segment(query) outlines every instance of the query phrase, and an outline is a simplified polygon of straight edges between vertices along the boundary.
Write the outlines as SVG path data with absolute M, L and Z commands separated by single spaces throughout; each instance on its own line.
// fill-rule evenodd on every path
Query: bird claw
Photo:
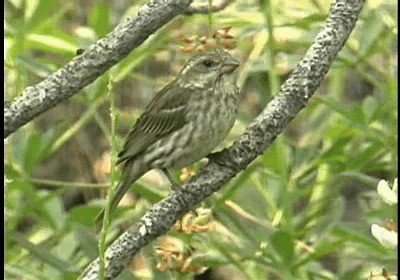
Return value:
M 221 151 L 217 151 L 219 152 L 212 153 L 207 156 L 208 159 L 221 166 L 223 166 L 236 171 L 240 169 L 235 162 L 235 161 L 232 160 L 232 157 L 226 148 Z
M 161 170 L 168 179 L 171 185 L 171 189 L 174 191 L 177 191 L 180 187 L 180 186 L 173 177 L 168 170 L 164 168 L 165 169 L 161 169 Z
M 173 191 L 177 191 L 180 187 L 180 185 L 179 185 L 175 182 L 170 181 L 171 185 L 172 186 L 170 186 Z
M 226 149 L 224 149 L 224 150 L 212 153 L 207 156 L 208 159 L 220 165 L 222 165 L 226 166 L 228 161 L 228 154 Z

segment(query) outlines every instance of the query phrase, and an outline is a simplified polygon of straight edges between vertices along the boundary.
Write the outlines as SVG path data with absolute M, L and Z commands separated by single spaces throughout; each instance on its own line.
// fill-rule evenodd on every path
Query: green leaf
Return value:
M 288 232 L 280 230 L 280 231 L 275 232 L 271 237 L 271 244 L 275 251 L 281 256 L 283 260 L 286 264 L 290 264 L 293 258 L 294 252 L 294 243 L 292 235 Z
M 133 186 L 131 187 L 134 192 L 145 198 L 150 202 L 155 203 L 159 201 L 165 197 L 168 193 L 168 192 L 159 188 L 155 187 L 155 186 L 142 181 L 138 182 L 135 182 Z
M 324 151 L 323 151 L 317 159 L 314 164 L 319 165 L 323 163 L 327 163 L 337 161 L 346 161 L 346 156 L 345 151 L 344 153 L 346 147 L 354 138 L 354 136 L 350 135 L 349 136 L 343 135 L 342 137 L 338 136 L 338 137 L 333 139 L 334 142 L 330 145 L 331 146 Z
M 65 54 L 73 56 L 76 54 L 76 50 L 78 49 L 78 45 L 70 42 L 60 37 L 56 37 L 52 35 L 39 34 L 31 33 L 26 38 L 28 44 L 30 48 L 35 49 L 51 52 L 59 54 Z
M 50 75 L 50 74 L 56 70 L 54 67 L 50 67 L 50 66 L 39 62 L 29 56 L 19 56 L 16 58 L 16 62 L 17 62 L 22 66 L 20 67 L 26 69 L 29 73 L 33 75 L 43 79 Z
M 85 227 L 78 225 L 75 226 L 75 231 L 76 239 L 79 243 L 85 255 L 92 259 L 96 258 L 98 255 L 98 247 L 97 245 L 98 243 L 94 233 L 94 231 L 90 231 Z
M 369 123 L 374 119 L 376 112 L 376 110 L 379 104 L 378 103 L 376 99 L 371 96 L 367 96 L 362 102 L 362 107 L 363 113 L 365 117 L 366 123 L 370 124 Z
M 69 262 L 66 262 L 49 252 L 48 249 L 38 245 L 32 243 L 28 240 L 21 234 L 17 232 L 12 233 L 14 234 L 7 236 L 11 239 L 16 242 L 24 248 L 28 250 L 34 256 L 45 263 L 63 272 L 74 272 L 79 271 L 72 266 Z
M 263 163 L 266 166 L 276 174 L 279 176 L 281 183 L 287 183 L 285 179 L 288 177 L 290 156 L 290 150 L 287 144 L 287 140 L 285 136 L 280 136 L 274 143 L 261 157 Z
M 35 280 L 42 280 L 47 279 L 37 271 L 33 271 L 28 267 L 26 265 L 16 264 L 10 264 L 6 263 L 4 267 L 4 271 L 5 275 L 4 274 L 4 279 L 14 279 Z
M 167 31 L 164 27 L 164 29 L 159 30 L 156 34 L 151 37 L 140 46 L 131 52 L 128 57 L 121 62 L 117 67 L 118 67 L 117 73 L 114 78 L 114 82 L 117 83 L 128 77 L 135 69 L 141 65 L 160 48 L 165 45 L 168 41 Z
M 318 260 L 322 257 L 338 250 L 345 242 L 345 240 L 340 240 L 332 242 L 327 242 L 327 241 L 318 246 L 314 248 L 313 252 L 306 255 L 306 257 L 301 259 L 297 261 L 294 267 L 297 268 L 305 265 L 308 263 Z
M 12 139 L 7 147 L 11 150 L 12 155 L 17 165 L 21 166 L 26 173 L 30 174 L 34 168 L 42 162 L 48 155 L 50 144 L 54 141 L 55 137 L 55 130 L 53 129 L 48 130 L 46 133 L 38 133 L 31 127 L 27 127 L 19 130 L 13 135 L 11 139 Z
M 230 263 L 229 259 L 228 259 L 224 256 L 220 254 L 212 253 L 207 253 L 205 254 L 197 254 L 193 257 L 191 259 L 192 262 L 203 266 L 212 267 L 217 267 L 228 264 Z
M 361 129 L 368 129 L 364 120 L 364 116 L 360 108 L 345 108 L 339 103 L 331 98 L 321 98 L 315 97 L 315 100 L 325 105 L 332 110 L 352 123 L 352 124 Z
M 340 278 L 338 279 L 345 280 L 362 279 L 363 277 L 363 266 L 361 265 L 359 265 L 346 271 L 345 272 L 345 273 L 338 277 Z
M 381 245 L 374 239 L 373 240 L 372 235 L 369 237 L 367 237 L 360 232 L 358 232 L 350 228 L 347 228 L 343 226 L 337 226 L 333 231 L 334 234 L 339 237 L 348 240 L 346 241 L 350 241 L 354 244 L 361 244 L 369 249 L 374 251 L 377 253 L 385 255 L 388 253 L 388 249 L 385 248 Z
M 55 254 L 64 260 L 67 261 L 74 256 L 75 253 L 78 248 L 79 244 L 78 240 L 75 237 L 74 233 L 70 232 L 68 232 L 68 233 L 62 236 L 52 251 Z
M 303 29 L 308 30 L 315 24 L 319 24 L 325 21 L 326 20 L 326 16 L 322 14 L 318 13 L 314 13 L 304 17 L 296 19 L 297 20 L 292 23 L 285 23 L 281 25 L 276 26 L 279 27 L 287 27 L 292 26 L 294 27 Z
M 392 32 L 388 32 L 387 26 L 383 20 L 381 20 L 382 15 L 379 10 L 374 10 L 367 14 L 364 20 L 364 24 L 360 26 L 359 33 L 360 40 L 359 43 L 360 48 L 359 51 L 359 55 L 365 58 L 367 58 L 372 55 L 373 55 L 377 52 L 378 48 L 382 48 L 382 44 L 385 40 L 383 39 L 387 36 Z M 368 37 L 363 35 L 368 34 Z
M 89 16 L 89 26 L 91 26 L 96 32 L 98 36 L 98 37 L 102 37 L 107 34 L 109 30 L 109 26 L 110 8 L 106 3 L 108 2 L 106 1 L 98 1 L 93 8 Z
M 36 29 L 38 27 L 43 24 L 43 20 L 45 19 L 49 19 L 54 11 L 58 8 L 59 8 L 59 4 L 58 1 L 50 0 L 29 0 L 31 1 L 27 1 L 28 6 L 27 11 L 25 15 L 27 19 L 26 24 L 26 29 L 31 31 Z
M 43 211 L 46 211 L 46 215 L 49 219 L 49 221 L 51 225 L 55 231 L 61 231 L 65 225 L 66 215 L 65 213 L 63 204 L 59 196 L 55 196 L 51 198 L 45 203 L 44 204 Z
M 94 227 L 94 220 L 98 213 L 100 212 L 101 208 L 100 206 L 92 206 L 84 205 L 86 206 L 81 206 L 75 207 L 68 212 L 69 214 L 67 223 L 76 223 L 90 227 Z

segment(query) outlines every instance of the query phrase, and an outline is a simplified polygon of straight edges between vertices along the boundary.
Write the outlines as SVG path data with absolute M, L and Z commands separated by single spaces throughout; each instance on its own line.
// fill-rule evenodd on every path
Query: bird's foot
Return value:
M 161 169 L 161 170 L 168 179 L 171 185 L 171 189 L 174 191 L 178 190 L 180 186 L 179 184 L 173 177 L 168 170 L 164 168 L 165 169 Z

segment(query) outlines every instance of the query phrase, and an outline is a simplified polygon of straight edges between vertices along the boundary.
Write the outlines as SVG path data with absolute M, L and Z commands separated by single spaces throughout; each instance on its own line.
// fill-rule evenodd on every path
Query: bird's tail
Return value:
M 142 175 L 148 171 L 149 169 L 145 167 L 145 165 L 138 161 L 132 160 L 126 162 L 123 168 L 120 180 L 116 188 L 116 191 L 113 196 L 110 208 L 110 215 L 114 211 L 117 206 L 124 195 L 128 190 L 132 183 L 139 179 Z M 105 211 L 103 208 L 97 216 L 95 220 L 96 228 L 96 232 L 100 231 L 102 227 Z

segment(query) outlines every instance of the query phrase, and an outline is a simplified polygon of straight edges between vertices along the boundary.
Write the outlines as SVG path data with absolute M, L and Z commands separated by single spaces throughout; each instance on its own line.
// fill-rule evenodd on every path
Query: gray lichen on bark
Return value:
M 173 0 L 169 1 L 161 0 L 156 1 L 151 1 L 142 7 L 135 16 L 126 19 L 104 38 L 89 47 L 80 55 L 76 57 L 69 62 L 62 68 L 52 74 L 41 82 L 33 86 L 28 87 L 13 101 L 4 107 L 4 137 L 6 138 L 13 132 L 39 115 L 71 97 L 100 76 L 138 46 L 153 33 L 178 15 L 184 13 L 193 0 Z
M 317 89 L 328 70 L 353 29 L 363 5 L 363 0 L 348 1 L 344 0 L 337 0 L 332 5 L 329 17 L 306 54 L 282 86 L 278 94 L 267 106 L 263 111 L 247 128 L 244 134 L 235 141 L 232 146 L 216 155 L 212 156 L 208 164 L 203 168 L 199 174 L 192 178 L 178 190 L 152 207 L 141 219 L 141 220 L 124 233 L 108 248 L 106 253 L 107 267 L 107 279 L 114 279 L 134 256 L 147 244 L 163 234 L 186 212 L 215 192 L 242 170 L 246 168 L 255 158 L 266 150 L 274 140 L 307 103 Z M 82 279 L 98 279 L 99 265 L 99 260 L 95 259 L 82 274 Z

